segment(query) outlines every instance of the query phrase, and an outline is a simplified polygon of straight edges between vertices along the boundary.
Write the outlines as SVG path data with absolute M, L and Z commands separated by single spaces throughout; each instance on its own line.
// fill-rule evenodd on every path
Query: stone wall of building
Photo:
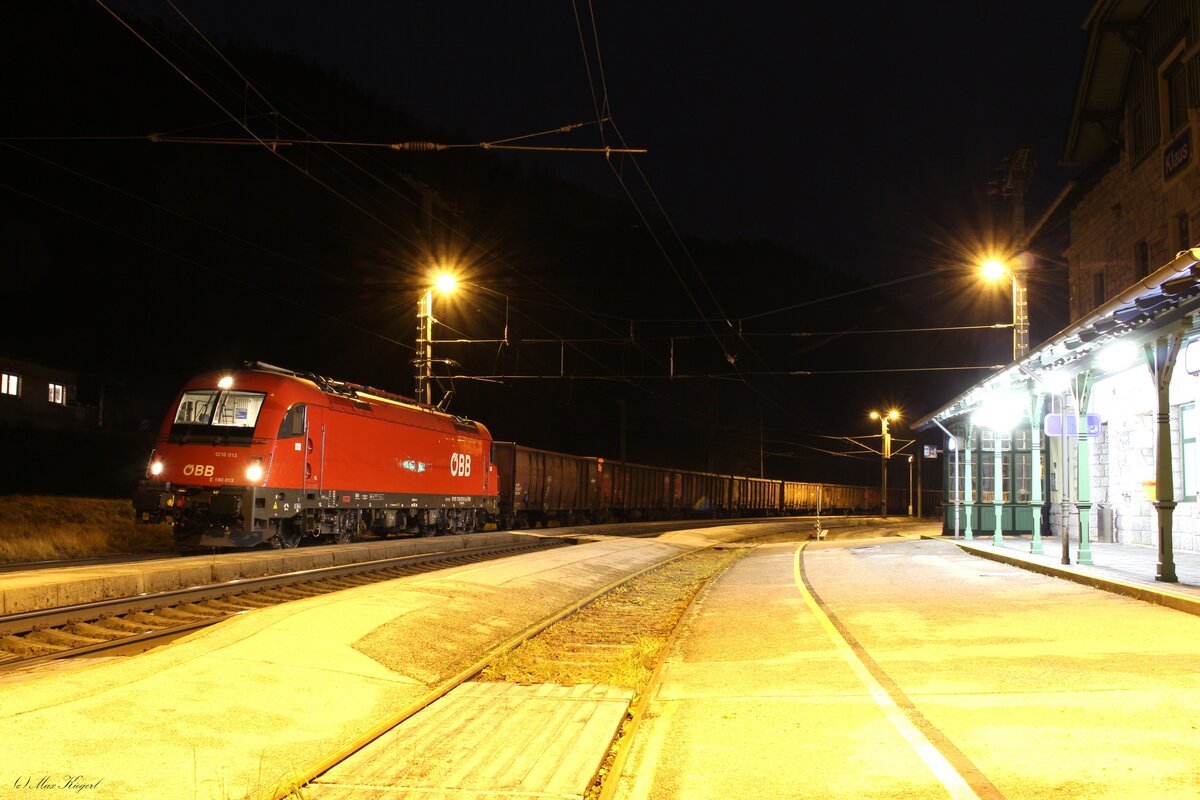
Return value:
M 1123 375 L 1097 382 L 1094 391 L 1092 411 L 1103 416 L 1103 433 L 1092 452 L 1093 507 L 1092 512 L 1092 530 L 1097 531 L 1099 504 L 1104 503 L 1113 507 L 1116 539 L 1119 543 L 1157 546 L 1158 516 L 1153 500 L 1158 490 L 1155 483 L 1157 434 L 1155 415 L 1157 397 L 1145 365 L 1136 365 Z M 1176 550 L 1200 551 L 1200 503 L 1185 499 L 1180 419 L 1180 405 L 1196 402 L 1200 379 L 1187 374 L 1180 362 L 1174 371 L 1171 387 L 1171 430 L 1173 494 L 1178 503 L 1173 516 L 1174 546 Z
M 1200 170 L 1194 165 L 1168 182 L 1164 182 L 1161 158 L 1158 152 L 1133 164 L 1125 151 L 1120 160 L 1071 211 L 1071 243 L 1066 252 L 1069 264 L 1070 316 L 1073 322 L 1085 316 L 1098 305 L 1094 296 L 1095 274 L 1104 274 L 1104 300 L 1115 297 L 1138 281 L 1137 250 L 1141 242 L 1146 244 L 1148 272 L 1152 272 L 1171 261 L 1179 251 L 1195 244 L 1200 237 L 1197 227 L 1200 208 Z M 1179 215 L 1188 220 L 1186 240 L 1181 234 Z

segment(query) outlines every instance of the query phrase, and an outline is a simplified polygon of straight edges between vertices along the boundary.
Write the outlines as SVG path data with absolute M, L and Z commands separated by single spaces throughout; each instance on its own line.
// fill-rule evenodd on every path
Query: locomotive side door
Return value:
M 297 493 L 297 497 L 288 499 L 289 504 L 294 501 L 304 503 L 308 499 L 306 495 L 319 491 L 322 485 L 324 432 L 323 409 L 302 403 L 291 407 L 286 414 L 278 432 L 275 460 L 272 469 L 271 484 L 282 490 L 290 490 Z
M 310 502 L 310 495 L 319 495 L 325 487 L 324 477 L 326 437 L 327 433 L 323 408 L 309 405 L 307 409 L 303 452 L 304 454 L 303 481 L 302 488 L 306 505 Z

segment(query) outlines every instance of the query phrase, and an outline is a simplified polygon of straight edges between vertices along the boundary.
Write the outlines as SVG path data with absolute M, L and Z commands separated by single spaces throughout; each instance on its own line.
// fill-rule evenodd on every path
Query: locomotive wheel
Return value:
M 295 526 L 281 520 L 276 528 L 276 534 L 271 540 L 271 546 L 277 549 L 291 549 L 299 546 L 301 539 L 301 531 Z
M 361 514 L 353 513 L 351 517 L 345 521 L 348 523 L 334 534 L 334 543 L 339 544 L 344 544 L 360 540 L 366 532 L 367 526 Z

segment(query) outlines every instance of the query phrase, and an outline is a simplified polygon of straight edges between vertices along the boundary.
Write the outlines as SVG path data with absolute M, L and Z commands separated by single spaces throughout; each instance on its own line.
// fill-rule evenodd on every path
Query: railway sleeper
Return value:
M 146 632 L 153 629 L 151 626 L 145 624 L 132 621 L 126 618 L 110 617 L 93 621 L 91 625 L 109 630 L 121 634 L 137 634 Z
M 110 641 L 127 637 L 129 632 L 116 629 L 91 623 L 79 623 L 68 627 L 67 630 L 73 634 L 93 638 L 98 641 Z
M 105 639 L 88 637 L 71 633 L 64 629 L 47 629 L 40 631 L 35 631 L 23 637 L 27 642 L 32 642 L 53 647 L 60 650 L 65 650 L 108 641 Z
M 11 654 L 19 658 L 29 658 L 61 652 L 70 648 L 54 645 L 35 640 L 29 641 L 27 637 L 10 635 L 0 639 L 0 651 Z

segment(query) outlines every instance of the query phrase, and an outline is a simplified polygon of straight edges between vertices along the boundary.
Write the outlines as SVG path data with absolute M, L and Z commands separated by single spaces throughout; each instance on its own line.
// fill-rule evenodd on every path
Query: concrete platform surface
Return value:
M 529 540 L 532 534 L 504 532 L 427 538 L 385 540 L 344 545 L 313 546 L 288 550 L 256 551 L 162 559 L 126 563 L 79 566 L 0 574 L 0 614 L 12 614 L 216 583 L 242 578 L 253 578 L 319 567 L 334 566 L 417 554 L 443 552 L 467 547 L 511 544 Z
M 1172 555 L 1178 580 L 1167 582 L 1157 580 L 1160 558 L 1156 548 L 1142 545 L 1090 542 L 1091 563 L 1079 563 L 1078 540 L 1068 542 L 1067 564 L 1063 564 L 1061 537 L 1042 537 L 1042 553 L 1033 553 L 1030 536 L 1005 536 L 998 546 L 992 536 L 978 536 L 971 540 L 932 535 L 928 537 L 952 542 L 971 554 L 1133 598 L 1194 614 L 1200 615 L 1200 553 L 1176 550 Z
M 446 800 L 495 800 L 537 797 L 582 798 L 591 784 L 623 720 L 634 693 L 629 690 L 598 685 L 562 686 L 543 684 L 525 686 L 503 683 L 465 683 L 356 755 L 334 768 L 304 790 L 308 800 L 425 800 L 431 796 Z
M 621 800 L 700 800 L 851 797 L 920 799 L 946 797 L 946 792 L 912 752 L 835 647 L 798 592 L 793 573 L 795 542 L 762 545 L 721 574 L 690 610 L 684 636 L 677 640 L 618 779 L 615 796 Z M 880 791 L 880 776 L 887 776 L 886 791 Z
M 373 729 L 479 659 L 482 654 L 619 578 L 658 563 L 689 548 L 650 539 L 608 539 L 601 541 L 470 565 L 353 589 L 250 612 L 137 657 L 92 661 L 92 665 L 4 676 L 0 696 L 0 798 L 29 797 L 28 789 L 88 785 L 73 795 L 91 798 L 186 798 L 198 800 L 256 797 Z M 713 535 L 734 536 L 727 528 Z

